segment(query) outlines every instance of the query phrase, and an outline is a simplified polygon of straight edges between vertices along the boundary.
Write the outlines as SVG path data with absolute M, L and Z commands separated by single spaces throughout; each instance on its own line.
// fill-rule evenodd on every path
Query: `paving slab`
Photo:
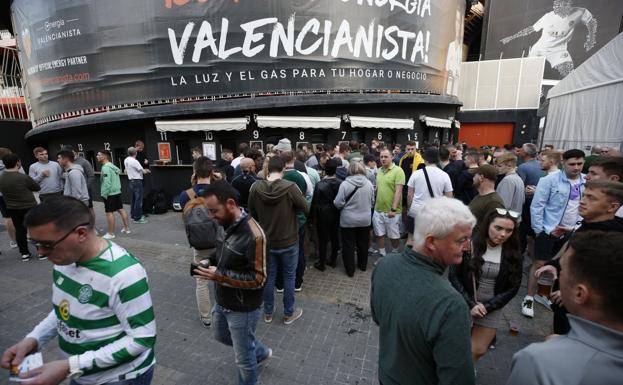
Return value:
M 354 278 L 347 277 L 342 265 L 322 272 L 312 268 L 307 270 L 302 293 L 296 293 L 296 305 L 305 308 L 303 317 L 288 327 L 280 321 L 282 312 L 281 295 L 276 293 L 275 318 L 271 324 L 258 321 L 257 337 L 274 350 L 274 356 L 259 372 L 259 383 L 275 385 L 308 384 L 377 384 L 378 328 L 371 319 L 368 301 L 372 266 L 365 272 L 357 271 Z M 157 319 L 158 335 L 156 350 L 157 365 L 153 385 L 203 385 L 207 384 L 228 385 L 237 384 L 233 350 L 215 341 L 211 330 L 204 328 L 199 319 L 195 299 L 194 280 L 187 275 L 192 253 L 186 242 L 180 213 L 170 212 L 166 214 L 150 216 L 146 225 L 131 224 L 132 234 L 120 235 L 121 226 L 117 223 L 117 237 L 114 241 L 126 248 L 141 260 L 147 270 Z M 0 227 L 0 349 L 5 349 L 28 333 L 51 310 L 51 264 L 47 261 L 20 261 L 17 250 L 9 249 L 6 231 Z M 519 308 L 525 289 L 525 283 L 518 296 L 504 310 L 504 318 L 519 327 L 519 335 L 510 336 L 507 329 L 499 330 L 496 347 L 481 359 L 477 366 L 478 372 L 477 383 L 484 385 L 504 384 L 509 373 L 513 353 L 550 333 L 551 313 L 537 306 L 535 319 L 527 319 L 520 314 Z M 56 343 L 52 341 L 43 351 L 46 362 L 61 357 Z M 105 229 L 103 205 L 96 202 L 96 228 Z M 8 383 L 5 376 L 0 375 L 0 384 Z M 369 266 L 377 259 L 373 255 Z

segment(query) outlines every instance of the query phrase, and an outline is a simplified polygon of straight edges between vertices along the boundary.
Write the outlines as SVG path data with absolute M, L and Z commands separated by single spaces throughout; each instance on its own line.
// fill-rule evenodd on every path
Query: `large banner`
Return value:
M 62 113 L 106 106 L 194 98 L 329 92 L 411 92 L 456 95 L 460 68 L 465 0 L 104 0 L 13 0 L 12 9 L 20 56 L 35 124 Z
M 491 0 L 489 7 L 488 25 L 485 54 L 485 60 L 494 60 L 502 58 L 511 58 L 544 56 L 546 60 L 544 79 L 557 80 L 564 78 L 567 74 L 582 63 L 619 33 L 623 14 L 623 0 Z

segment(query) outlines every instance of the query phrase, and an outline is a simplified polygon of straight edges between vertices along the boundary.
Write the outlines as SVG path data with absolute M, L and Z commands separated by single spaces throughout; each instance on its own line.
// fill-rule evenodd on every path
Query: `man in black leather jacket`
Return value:
M 212 258 L 210 267 L 199 267 L 193 270 L 195 275 L 214 281 L 216 288 L 216 304 L 213 310 L 212 320 L 216 340 L 234 348 L 240 383 L 255 384 L 257 380 L 257 365 L 271 357 L 273 351 L 255 338 L 255 332 L 262 302 L 263 288 L 266 278 L 266 238 L 264 232 L 257 222 L 236 204 L 237 195 L 234 189 L 225 182 L 220 181 L 212 184 L 205 192 L 204 198 L 210 214 L 225 228 L 225 237 L 222 245 L 217 250 L 216 256 Z

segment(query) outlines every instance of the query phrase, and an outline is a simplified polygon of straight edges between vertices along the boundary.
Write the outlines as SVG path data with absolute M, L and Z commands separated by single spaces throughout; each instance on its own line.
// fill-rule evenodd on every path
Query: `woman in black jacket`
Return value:
M 504 209 L 498 208 L 487 215 L 484 223 L 480 226 L 473 238 L 471 256 L 466 252 L 460 265 L 451 266 L 449 278 L 452 284 L 463 296 L 469 307 L 473 322 L 471 338 L 473 361 L 475 362 L 486 353 L 496 334 L 496 330 L 501 324 L 503 320 L 501 310 L 517 293 L 521 283 L 522 273 L 522 257 L 519 246 L 518 213 Z

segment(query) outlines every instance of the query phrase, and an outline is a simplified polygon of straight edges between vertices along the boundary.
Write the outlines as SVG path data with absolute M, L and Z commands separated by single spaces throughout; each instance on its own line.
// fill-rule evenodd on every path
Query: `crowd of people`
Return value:
M 302 291 L 308 259 L 318 257 L 312 267 L 323 272 L 342 263 L 347 277 L 370 268 L 370 256 L 374 257 L 370 302 L 373 321 L 379 325 L 379 379 L 382 384 L 475 384 L 474 364 L 489 350 L 499 330 L 508 327 L 501 312 L 519 292 L 526 258 L 530 258 L 527 293 L 517 311 L 532 319 L 536 303 L 553 312 L 553 337 L 543 343 L 530 345 L 515 355 L 509 384 L 585 383 L 616 384 L 623 372 L 623 278 L 623 159 L 615 149 L 593 148 L 589 157 L 580 149 L 559 150 L 549 147 L 539 152 L 534 144 L 475 149 L 466 145 L 426 146 L 420 150 L 413 141 L 389 148 L 374 140 L 369 147 L 356 141 L 317 147 L 303 145 L 295 149 L 285 137 L 265 153 L 241 143 L 238 157 L 226 149 L 215 163 L 193 148 L 193 173 L 189 186 L 179 196 L 189 242 L 195 252 L 190 274 L 195 278 L 199 317 L 204 326 L 213 329 L 217 340 L 234 348 L 239 384 L 256 384 L 258 367 L 272 356 L 272 349 L 255 338 L 257 322 L 272 323 L 279 312 L 284 325 L 290 325 L 303 317 L 304 308 L 296 303 L 296 293 Z M 154 317 L 141 263 L 113 242 L 114 211 L 121 213 L 125 232 L 131 232 L 120 198 L 119 169 L 110 162 L 110 153 L 103 150 L 96 156 L 102 164 L 101 192 L 110 229 L 101 239 L 95 235 L 89 173 L 70 148 L 59 152 L 59 165 L 50 164 L 43 148 L 34 151 L 39 162 L 31 166 L 30 177 L 20 172 L 18 156 L 6 152 L 2 157 L 5 169 L 0 179 L 7 214 L 15 228 L 17 244 L 27 252 L 26 229 L 42 258 L 48 257 L 55 265 L 55 290 L 68 290 L 73 297 L 65 305 L 55 294 L 53 311 L 26 339 L 6 351 L 1 361 L 4 368 L 15 364 L 54 335 L 57 320 L 63 326 L 61 348 L 72 357 L 66 362 L 45 365 L 35 379 L 68 374 L 84 385 L 112 379 L 122 372 L 148 384 L 153 374 Z M 125 164 L 133 194 L 131 217 L 135 223 L 146 223 L 136 201 L 142 193 L 141 178 L 147 172 L 132 146 Z M 100 323 L 102 315 L 117 314 L 107 333 L 89 335 L 78 342 L 69 332 L 82 316 Z M 100 298 L 92 293 L 110 283 L 121 300 L 99 304 L 102 312 L 88 315 L 88 305 Z M 90 270 L 103 270 L 110 281 L 84 289 Z M 275 302 L 275 292 L 282 293 L 282 311 Z M 74 213 L 74 217 L 54 217 L 61 210 Z M 105 252 L 107 264 L 91 259 Z M 36 190 L 42 203 L 38 205 L 32 192 Z M 212 289 L 216 303 L 209 303 Z M 563 353 L 569 360 L 556 360 Z

